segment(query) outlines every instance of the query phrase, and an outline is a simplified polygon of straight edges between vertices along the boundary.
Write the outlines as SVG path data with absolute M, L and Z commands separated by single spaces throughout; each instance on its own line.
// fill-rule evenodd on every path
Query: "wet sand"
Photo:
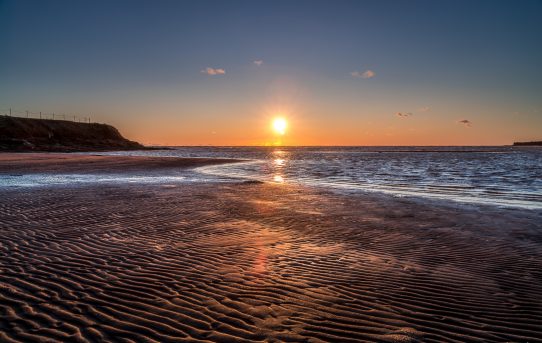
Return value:
M 164 171 L 172 169 L 182 169 L 215 164 L 232 163 L 240 160 L 230 159 L 189 158 L 154 157 L 122 156 L 89 155 L 70 153 L 0 153 L 0 174 L 15 173 L 108 173 L 143 171 L 149 172 Z
M 444 206 L 376 195 L 347 196 L 281 184 L 215 184 L 119 185 L 2 190 L 0 209 L 0 341 L 32 342 L 36 341 L 217 342 L 542 342 L 542 212 L 484 207 Z

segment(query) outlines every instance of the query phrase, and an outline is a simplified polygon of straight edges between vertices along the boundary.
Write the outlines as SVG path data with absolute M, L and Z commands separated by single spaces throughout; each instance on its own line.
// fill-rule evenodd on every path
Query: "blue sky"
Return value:
M 293 144 L 506 144 L 511 140 L 538 139 L 542 128 L 542 1 L 149 1 L 0 1 L 0 100 L 0 109 L 11 107 L 34 111 L 89 113 L 98 121 L 113 123 L 133 137 L 149 143 L 172 144 L 268 144 L 267 120 L 277 111 L 289 118 L 292 128 L 285 142 Z M 211 76 L 203 72 L 207 68 L 225 71 Z

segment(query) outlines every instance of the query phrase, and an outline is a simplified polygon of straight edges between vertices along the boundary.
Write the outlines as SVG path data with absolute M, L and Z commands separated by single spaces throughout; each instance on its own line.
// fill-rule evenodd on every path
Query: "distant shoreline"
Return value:
M 514 141 L 513 146 L 542 146 L 542 141 L 532 141 L 528 142 L 515 142 Z

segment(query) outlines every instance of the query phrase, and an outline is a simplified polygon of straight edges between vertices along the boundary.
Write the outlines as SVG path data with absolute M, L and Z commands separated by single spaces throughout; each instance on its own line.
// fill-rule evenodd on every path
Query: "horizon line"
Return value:
M 163 148 L 172 147 L 247 147 L 270 148 L 285 148 L 312 147 L 514 147 L 518 147 L 517 145 L 509 144 L 483 145 L 282 145 L 278 146 L 268 145 L 211 145 L 206 144 L 184 145 L 167 145 L 145 144 L 145 146 L 150 147 L 165 147 Z M 521 147 L 526 147 L 524 146 L 518 146 Z

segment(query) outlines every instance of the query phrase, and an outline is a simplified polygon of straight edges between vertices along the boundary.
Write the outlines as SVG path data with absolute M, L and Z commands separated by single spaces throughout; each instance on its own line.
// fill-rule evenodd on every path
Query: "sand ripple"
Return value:
M 542 232 L 540 212 L 437 208 L 400 200 L 386 201 L 370 197 L 357 199 L 271 185 L 212 185 L 93 187 L 71 189 L 7 191 L 0 198 L 0 342 L 62 341 L 179 342 L 417 342 L 542 342 Z

